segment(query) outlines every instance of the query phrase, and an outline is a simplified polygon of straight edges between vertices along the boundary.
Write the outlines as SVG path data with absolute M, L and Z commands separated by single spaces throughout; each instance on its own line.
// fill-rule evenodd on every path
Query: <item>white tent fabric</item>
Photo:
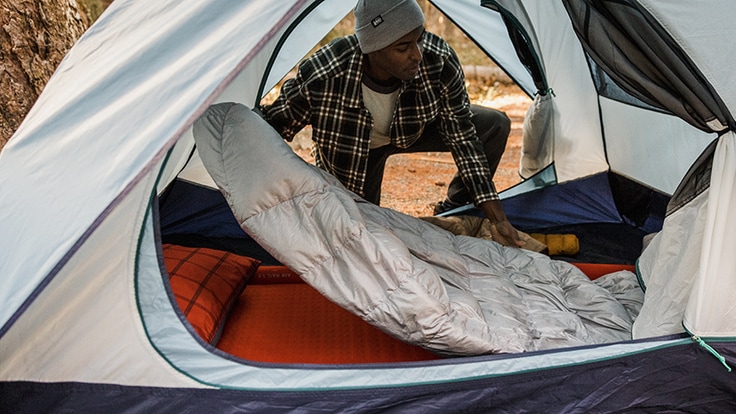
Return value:
M 650 313 L 647 307 L 655 304 L 645 302 L 640 319 L 634 325 L 635 338 L 663 332 L 680 332 L 680 323 L 691 332 L 698 336 L 728 337 L 736 335 L 736 308 L 731 297 L 736 281 L 736 269 L 733 252 L 736 245 L 736 224 L 732 216 L 736 202 L 736 153 L 734 149 L 734 135 L 732 131 L 720 137 L 714 156 L 710 188 L 693 203 L 668 218 L 658 248 L 659 254 L 649 255 L 645 252 L 641 262 L 651 269 L 642 276 L 661 279 L 670 276 L 663 286 L 671 297 L 660 302 L 657 311 Z M 696 14 L 684 4 L 675 5 L 662 1 L 647 2 L 645 7 L 669 32 L 698 67 L 728 108 L 735 108 L 736 86 L 730 60 L 736 50 L 736 46 L 728 34 L 736 32 L 732 23 L 736 17 L 736 10 L 732 7 L 723 8 L 714 0 L 699 4 Z M 724 127 L 715 123 L 712 128 L 717 131 Z M 667 309 L 668 317 L 656 313 Z
M 645 302 L 632 330 L 634 339 L 682 332 L 683 326 L 694 335 L 706 337 L 736 337 L 736 307 L 732 295 L 736 288 L 733 264 L 736 239 L 732 235 L 736 223 L 732 213 L 736 204 L 735 196 L 736 158 L 733 133 L 730 138 L 721 139 L 716 150 L 710 188 L 685 206 L 669 216 L 662 232 L 658 234 L 639 259 L 639 269 L 646 287 Z
M 542 63 L 548 74 L 548 83 L 555 95 L 555 100 L 559 113 L 557 125 L 559 133 L 554 146 L 554 157 L 558 181 L 563 182 L 604 171 L 609 168 L 605 158 L 596 93 L 581 49 L 576 46 L 578 42 L 569 24 L 559 22 L 566 22 L 564 6 L 556 2 L 534 2 L 531 8 L 522 2 L 498 1 L 504 6 L 516 10 L 521 23 L 525 28 L 533 43 L 538 44 L 544 59 Z M 467 29 L 471 37 L 479 42 L 483 48 L 494 55 L 503 56 L 510 62 L 515 52 L 504 34 L 503 41 L 489 35 L 486 26 L 495 27 L 490 23 L 502 24 L 499 18 Z M 512 78 L 523 80 L 522 86 L 531 95 L 536 91 L 525 68 L 516 59 L 513 64 L 504 65 L 504 61 L 499 61 L 500 65 L 512 73 Z M 468 4 L 469 0 L 441 1 L 443 10 L 455 20 L 453 11 L 457 9 L 454 3 Z M 490 32 L 499 36 L 506 31 L 503 27 Z
M 731 294 L 736 286 L 736 270 L 733 253 L 736 249 L 736 220 L 733 216 L 736 206 L 736 152 L 734 146 L 735 135 L 732 131 L 720 137 L 714 157 L 708 206 L 702 234 L 701 251 L 693 289 L 686 308 L 684 324 L 687 329 L 697 335 L 723 337 L 736 335 L 736 309 Z M 662 0 L 657 0 L 646 6 L 670 32 L 700 69 L 728 108 L 736 109 L 736 82 L 734 75 L 732 58 L 736 52 L 736 45 L 732 40 L 736 34 L 736 7 L 721 7 L 717 1 L 711 0 L 699 4 L 695 14 L 683 4 L 674 5 Z M 723 126 L 713 125 L 714 130 L 719 130 Z M 682 225 L 689 228 L 689 222 Z
M 552 93 L 543 94 L 537 94 L 527 111 L 524 119 L 522 139 L 521 156 L 519 167 L 520 176 L 527 179 L 541 171 L 554 161 L 554 149 L 555 137 L 559 136 L 559 130 L 556 128 L 558 113 Z
M 708 192 L 706 191 L 686 206 L 667 217 L 664 229 L 653 238 L 638 261 L 638 271 L 645 287 L 645 301 L 640 313 L 633 325 L 632 332 L 634 338 L 643 338 L 651 336 L 670 334 L 682 331 L 682 318 L 694 280 L 693 276 L 697 271 L 701 254 L 701 242 L 705 224 L 705 213 L 708 203 Z
M 467 32 L 471 39 L 507 72 L 512 79 L 529 95 L 533 95 L 536 90 L 533 80 L 526 68 L 519 62 L 514 46 L 508 37 L 507 30 L 500 15 L 492 10 L 485 8 L 478 8 L 478 1 L 458 0 L 436 0 L 432 2 L 444 13 L 451 17 L 456 24 Z
M 150 4 L 116 1 L 65 58 L 25 121 L 0 155 L 0 227 L 0 252 L 0 304 L 0 324 L 7 332 L 0 340 L 0 376 L 4 379 L 85 380 L 95 382 L 159 383 L 164 379 L 179 378 L 174 385 L 193 385 L 157 356 L 143 332 L 133 289 L 142 220 L 152 201 L 152 190 L 166 153 L 195 119 L 201 107 L 214 97 L 236 70 L 264 51 L 263 46 L 308 2 L 219 2 L 215 4 L 173 1 Z M 145 373 L 144 377 L 130 378 L 129 373 Z M 27 327 L 33 327 L 34 335 L 29 337 Z
M 711 179 L 709 199 L 705 217 L 701 251 L 693 289 L 688 299 L 683 324 L 689 331 L 698 336 L 713 337 L 736 336 L 736 303 L 733 299 L 733 292 L 736 292 L 736 270 L 733 253 L 736 252 L 736 235 L 732 229 L 736 229 L 736 218 L 733 214 L 736 208 L 736 134 L 730 132 L 720 139 L 714 156 L 713 169 L 714 173 Z
M 197 387 L 201 385 L 185 376 L 179 375 L 169 363 L 157 356 L 148 339 L 137 308 L 135 297 L 137 240 L 144 225 L 144 216 L 131 216 L 131 212 L 145 211 L 156 175 L 148 175 L 143 185 L 137 186 L 105 219 L 35 300 L 44 306 L 30 306 L 0 340 L 0 377 L 4 380 L 81 381 L 112 384 L 159 385 Z M 167 301 L 170 313 L 174 315 L 171 303 Z M 33 334 L 29 336 L 27 327 L 33 327 Z
M 0 239 L 2 274 L 25 277 L 0 279 L 0 326 L 5 324 L 26 298 L 64 263 L 118 202 L 130 192 L 165 157 L 166 152 L 187 129 L 202 110 L 203 103 L 213 100 L 241 66 L 255 64 L 247 73 L 259 73 L 271 54 L 264 43 L 273 48 L 277 39 L 275 29 L 283 30 L 286 23 L 309 4 L 305 1 L 283 2 L 235 1 L 221 2 L 215 7 L 206 3 L 160 2 L 144 7 L 121 1 L 113 4 L 72 49 L 45 88 L 59 93 L 44 93 L 3 151 L 0 160 L 0 183 L 4 195 L 0 200 L 0 220 L 3 224 L 2 234 L 17 235 Z M 127 22 L 135 22 L 136 30 L 130 30 Z M 42 237 L 20 237 L 37 233 Z

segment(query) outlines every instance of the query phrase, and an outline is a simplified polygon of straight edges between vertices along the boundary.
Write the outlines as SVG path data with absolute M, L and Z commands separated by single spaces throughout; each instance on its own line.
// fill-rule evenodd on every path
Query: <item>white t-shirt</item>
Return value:
M 370 86 L 364 81 L 362 84 L 363 100 L 373 119 L 373 127 L 371 131 L 369 148 L 372 149 L 381 147 L 390 144 L 390 139 L 389 134 L 394 114 L 396 102 L 399 92 L 399 87 L 384 88 L 369 81 Z M 375 89 L 382 89 L 385 91 L 379 91 Z M 387 91 L 391 89 L 395 89 L 392 91 Z

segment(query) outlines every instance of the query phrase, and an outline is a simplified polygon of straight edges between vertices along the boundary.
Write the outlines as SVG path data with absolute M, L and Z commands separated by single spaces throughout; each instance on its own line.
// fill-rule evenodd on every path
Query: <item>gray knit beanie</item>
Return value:
M 416 0 L 360 0 L 354 9 L 355 21 L 355 30 L 362 52 L 366 54 L 385 48 L 394 42 L 418 27 L 423 25 L 425 21 L 424 15 Z

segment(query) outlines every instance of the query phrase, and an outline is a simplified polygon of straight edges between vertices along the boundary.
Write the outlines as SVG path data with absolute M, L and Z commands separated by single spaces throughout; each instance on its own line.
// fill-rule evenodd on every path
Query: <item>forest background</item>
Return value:
M 65 0 L 61 1 L 17 0 L 0 0 L 0 110 L 0 149 L 9 140 L 39 95 L 51 75 L 73 44 L 113 1 L 109 0 Z M 471 102 L 505 111 L 512 121 L 512 131 L 494 181 L 499 191 L 519 183 L 518 168 L 521 146 L 521 132 L 524 116 L 531 101 L 459 28 L 426 0 L 417 0 L 425 12 L 427 30 L 440 35 L 455 49 L 465 70 L 467 88 Z M 449 153 L 420 153 L 391 156 L 388 162 L 383 184 L 381 205 L 415 216 L 431 215 L 434 204 L 444 198 L 449 181 L 457 170 Z M 292 148 L 307 161 L 311 161 L 309 150 L 311 144 L 310 131 L 307 127 L 292 143 Z M 318 47 L 339 36 L 353 32 L 352 12 L 321 41 Z M 271 99 L 277 92 L 277 88 L 270 93 Z

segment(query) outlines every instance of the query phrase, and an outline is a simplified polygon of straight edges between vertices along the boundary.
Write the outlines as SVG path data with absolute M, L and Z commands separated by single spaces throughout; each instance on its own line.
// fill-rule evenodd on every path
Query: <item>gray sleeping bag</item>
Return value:
M 300 159 L 270 125 L 244 105 L 226 103 L 212 106 L 194 125 L 194 137 L 202 161 L 228 202 L 242 228 L 273 256 L 332 301 L 395 337 L 445 355 L 469 355 L 526 351 L 628 340 L 633 320 L 644 296 L 631 272 L 618 272 L 592 282 L 574 266 L 526 250 L 504 247 L 494 242 L 466 236 L 457 236 L 425 221 L 368 203 L 346 189 L 333 177 Z

